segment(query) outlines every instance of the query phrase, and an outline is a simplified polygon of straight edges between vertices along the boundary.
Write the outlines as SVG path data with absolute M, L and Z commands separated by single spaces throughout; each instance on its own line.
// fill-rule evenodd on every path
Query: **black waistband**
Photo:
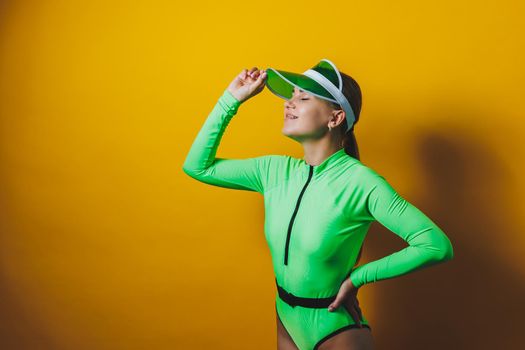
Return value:
M 325 298 L 311 298 L 299 297 L 287 292 L 286 290 L 279 286 L 276 279 L 277 290 L 280 298 L 287 303 L 292 307 L 299 306 L 311 308 L 327 308 L 336 298 L 336 296 L 329 297 Z

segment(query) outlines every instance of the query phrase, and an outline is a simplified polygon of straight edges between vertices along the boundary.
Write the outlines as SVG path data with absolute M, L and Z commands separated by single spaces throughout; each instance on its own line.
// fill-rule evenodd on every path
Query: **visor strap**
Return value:
M 320 73 L 312 69 L 310 69 L 302 73 L 312 79 L 318 83 L 329 92 L 342 107 L 345 112 L 348 126 L 348 130 L 351 128 L 355 120 L 355 116 L 351 107 L 347 99 L 344 95 L 330 80 L 325 77 Z

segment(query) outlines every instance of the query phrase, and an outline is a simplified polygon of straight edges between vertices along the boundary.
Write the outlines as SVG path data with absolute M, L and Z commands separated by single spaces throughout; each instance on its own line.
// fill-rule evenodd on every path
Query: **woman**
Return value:
M 249 70 L 244 69 L 231 83 L 221 96 L 196 137 L 184 163 L 183 170 L 190 176 L 204 183 L 228 188 L 255 191 L 264 195 L 265 213 L 264 233 L 271 255 L 277 290 L 275 302 L 278 350 L 347 349 L 367 350 L 374 348 L 371 327 L 359 308 L 357 297 L 358 288 L 368 283 L 395 277 L 432 265 L 452 259 L 453 253 L 451 242 L 441 229 L 421 211 L 398 194 L 382 175 L 360 162 L 353 130 L 361 108 L 361 94 L 358 84 L 349 76 L 339 71 L 331 61 L 323 58 L 317 65 L 301 74 L 272 69 L 259 70 L 255 67 Z M 215 157 L 223 132 L 241 104 L 262 91 L 267 85 L 271 92 L 285 100 L 283 134 L 301 143 L 304 150 L 303 160 L 283 155 L 268 155 L 244 159 L 228 159 Z M 405 249 L 355 268 L 367 231 L 373 221 L 377 221 L 409 243 Z

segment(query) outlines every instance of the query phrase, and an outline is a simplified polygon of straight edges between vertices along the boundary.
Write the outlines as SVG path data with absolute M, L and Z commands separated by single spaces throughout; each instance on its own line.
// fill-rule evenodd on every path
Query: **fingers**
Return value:
M 328 311 L 332 312 L 340 306 L 343 305 L 350 315 L 354 321 L 358 326 L 358 327 L 362 328 L 361 321 L 362 317 L 362 313 L 360 308 L 356 297 L 352 297 L 350 296 L 346 298 L 344 296 L 345 294 L 340 291 L 333 302 L 328 306 Z M 345 299 L 349 299 L 348 301 Z
M 247 75 L 247 69 L 243 69 L 238 75 L 237 78 L 240 79 L 246 79 Z
M 343 283 L 340 288 L 338 292 L 334 301 L 328 306 L 328 310 L 331 312 L 339 307 L 343 302 L 345 298 L 347 291 L 347 289 L 344 283 Z
M 256 75 L 255 77 L 253 76 L 257 69 L 256 67 L 252 67 L 250 70 L 246 69 L 243 69 L 238 76 L 238 78 L 245 80 L 249 77 L 255 79 L 256 79 Z
M 258 70 L 257 67 L 253 67 L 248 71 L 246 72 L 246 76 L 251 78 L 255 80 L 259 78 L 260 77 L 264 74 L 263 78 L 266 74 L 266 71 L 264 70 Z
M 361 310 L 360 310 L 359 306 L 351 301 L 345 301 L 343 304 L 345 308 L 348 312 L 359 328 L 362 328 L 361 322 L 362 316 Z
M 341 293 L 338 293 L 335 300 L 328 306 L 328 310 L 331 312 L 332 312 L 339 307 L 342 302 L 342 298 L 343 300 Z
M 252 78 L 255 79 L 257 78 L 258 70 L 257 72 L 257 67 L 253 67 L 248 71 L 248 75 Z
M 238 78 L 245 81 L 249 81 L 256 82 L 260 83 L 262 79 L 266 78 L 267 75 L 266 70 L 258 70 L 256 66 L 255 66 L 250 69 L 243 69 L 237 78 Z
M 351 316 L 358 326 L 358 327 L 362 328 L 361 321 L 362 316 L 361 313 L 360 309 L 354 304 L 347 307 L 347 310 Z
M 266 71 L 262 70 L 261 70 L 259 75 L 257 79 L 257 82 L 259 82 L 266 78 L 267 74 Z
M 246 79 L 246 83 L 250 86 L 250 90 L 254 93 L 256 94 L 263 90 L 265 86 L 265 79 L 267 75 L 265 70 L 257 70 L 256 67 L 255 67 L 250 70 L 251 73 L 248 73 L 248 79 Z
M 355 299 L 356 303 L 356 308 L 359 314 L 359 316 L 362 320 L 362 312 L 360 308 L 358 299 L 357 298 Z

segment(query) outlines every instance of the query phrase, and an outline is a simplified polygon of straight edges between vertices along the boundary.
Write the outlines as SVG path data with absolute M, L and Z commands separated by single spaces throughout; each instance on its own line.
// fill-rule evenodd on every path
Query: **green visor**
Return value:
M 297 73 L 271 68 L 266 69 L 267 76 L 265 84 L 271 92 L 283 99 L 288 100 L 293 97 L 294 86 L 319 98 L 327 100 L 337 104 L 341 106 L 346 114 L 348 129 L 353 125 L 355 118 L 353 111 L 348 101 L 342 92 L 342 86 L 343 82 L 340 73 L 334 64 L 327 59 L 323 59 L 316 65 L 303 73 Z

